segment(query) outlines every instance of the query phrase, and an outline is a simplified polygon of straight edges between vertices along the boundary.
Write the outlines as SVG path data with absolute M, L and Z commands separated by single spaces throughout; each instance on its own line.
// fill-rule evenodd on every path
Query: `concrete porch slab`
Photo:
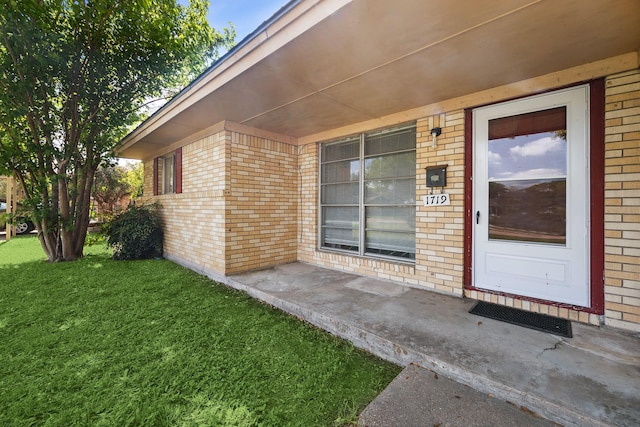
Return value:
M 562 425 L 603 425 L 640 426 L 640 337 L 636 334 L 572 323 L 574 338 L 568 339 L 473 315 L 467 312 L 475 301 L 441 295 L 388 282 L 299 263 L 295 263 L 264 270 L 222 278 L 224 283 L 352 342 L 359 347 L 402 366 L 414 364 L 500 400 L 509 402 Z M 398 394 L 397 398 L 403 400 L 420 397 Z M 387 419 L 390 425 L 402 425 Z

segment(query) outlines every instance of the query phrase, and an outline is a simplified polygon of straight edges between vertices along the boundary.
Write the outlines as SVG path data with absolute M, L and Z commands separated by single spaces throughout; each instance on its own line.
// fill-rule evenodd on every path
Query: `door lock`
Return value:
M 477 211 L 476 214 L 476 224 L 479 224 L 480 212 L 481 211 Z

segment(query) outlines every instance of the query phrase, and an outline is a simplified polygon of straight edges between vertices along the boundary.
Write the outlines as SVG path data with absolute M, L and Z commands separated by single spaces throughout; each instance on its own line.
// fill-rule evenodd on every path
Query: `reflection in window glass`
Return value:
M 567 166 L 566 107 L 559 107 L 554 109 L 497 119 L 489 121 L 488 161 L 489 193 L 489 238 L 493 240 L 510 240 L 557 244 L 566 244 L 566 186 Z
M 170 194 L 175 192 L 174 186 L 175 182 L 175 157 L 176 156 L 173 155 L 163 158 L 163 166 L 162 170 L 163 182 L 163 194 Z
M 522 179 L 566 176 L 567 170 L 567 144 L 564 134 L 551 132 L 493 140 L 488 141 L 488 175 L 490 180 L 499 179 Z
M 322 215 L 324 223 L 322 239 L 326 246 L 337 249 L 350 250 L 357 250 L 359 243 L 359 212 L 357 207 L 326 206 L 322 210 Z
M 321 196 L 323 204 L 334 205 L 357 204 L 359 199 L 359 188 L 358 183 L 348 183 L 344 184 L 335 184 L 323 186 Z
M 489 238 L 495 240 L 512 240 L 559 244 L 566 244 L 566 179 L 555 179 L 553 180 L 495 181 L 489 183 Z
M 415 178 L 407 179 L 407 178 L 402 179 L 372 180 L 366 182 L 365 187 L 365 204 L 396 204 L 401 205 L 409 203 L 415 203 Z
M 358 254 L 415 260 L 415 201 L 416 181 L 415 126 L 404 128 L 368 134 L 322 147 L 321 162 L 321 247 L 353 252 Z M 359 221 L 363 214 L 364 224 Z M 361 150 L 360 141 L 365 145 Z M 359 193 L 362 187 L 365 194 Z M 362 167 L 364 176 L 359 172 Z

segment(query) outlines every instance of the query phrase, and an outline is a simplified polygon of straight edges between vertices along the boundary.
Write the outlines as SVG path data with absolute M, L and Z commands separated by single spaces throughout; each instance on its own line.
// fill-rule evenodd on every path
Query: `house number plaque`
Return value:
M 423 196 L 423 200 L 424 206 L 446 206 L 450 205 L 450 197 L 448 193 L 443 193 L 441 194 L 435 194 Z

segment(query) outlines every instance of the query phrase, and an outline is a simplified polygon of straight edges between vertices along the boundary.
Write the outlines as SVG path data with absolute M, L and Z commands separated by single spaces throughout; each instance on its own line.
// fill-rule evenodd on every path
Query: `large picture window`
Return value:
M 321 219 L 320 244 L 321 248 L 352 252 L 359 255 L 414 260 L 415 256 L 416 156 L 416 138 L 415 125 L 355 136 L 338 142 L 323 144 L 321 152 L 321 174 L 320 209 Z

